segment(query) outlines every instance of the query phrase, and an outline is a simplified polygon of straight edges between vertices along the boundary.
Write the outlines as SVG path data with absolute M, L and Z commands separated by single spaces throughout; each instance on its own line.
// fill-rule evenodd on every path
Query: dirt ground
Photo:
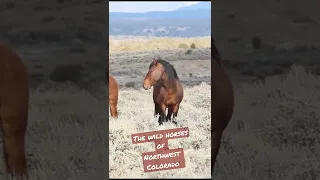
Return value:
M 145 76 L 148 71 L 148 67 L 152 61 L 152 58 L 157 58 L 159 57 L 171 63 L 175 68 L 182 83 L 188 86 L 199 85 L 202 81 L 210 84 L 211 78 L 211 62 L 210 58 L 211 56 L 211 52 L 209 48 L 205 49 L 194 49 L 190 54 L 186 54 L 187 50 L 169 50 L 133 52 L 126 52 L 113 54 L 109 59 L 109 64 L 110 74 L 114 76 L 119 82 L 120 87 L 131 87 L 135 89 L 142 88 L 142 83 Z

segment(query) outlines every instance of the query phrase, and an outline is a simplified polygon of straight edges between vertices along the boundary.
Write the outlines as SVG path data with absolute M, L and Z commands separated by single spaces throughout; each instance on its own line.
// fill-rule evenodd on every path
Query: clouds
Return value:
M 117 2 L 110 2 L 109 0 L 109 12 L 139 12 L 158 11 L 170 11 L 176 9 L 176 8 L 194 4 L 199 3 L 199 1 L 189 2 L 191 1 L 186 2 L 186 1 L 160 2 L 125 2 L 121 1 Z

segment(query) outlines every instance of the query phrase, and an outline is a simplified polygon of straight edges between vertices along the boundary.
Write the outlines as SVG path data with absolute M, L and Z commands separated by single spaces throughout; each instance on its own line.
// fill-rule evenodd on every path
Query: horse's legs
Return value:
M 162 124 L 161 117 L 161 109 L 160 105 L 155 102 L 155 109 L 154 116 L 158 115 L 159 113 L 158 121 L 160 126 Z
M 211 166 L 212 172 L 211 170 L 211 175 L 213 175 L 214 167 L 217 155 L 219 151 L 221 140 L 222 135 L 222 131 L 217 130 L 212 132 L 211 133 L 211 139 L 212 143 L 211 141 L 212 147 L 211 162 Z
M 161 104 L 160 107 L 160 114 L 159 121 L 159 125 L 162 125 L 165 120 L 166 113 L 166 109 L 167 107 L 165 104 Z
M 16 115 L 2 114 L 0 119 L 3 139 L 3 150 L 5 162 L 7 173 L 19 179 L 23 177 L 23 176 L 28 177 L 26 161 L 25 154 L 25 138 L 26 126 L 26 122 L 22 121 Z
M 168 113 L 166 117 L 166 122 L 168 122 L 168 120 L 171 120 L 171 116 L 173 112 L 173 107 L 174 109 L 173 105 L 169 105 L 168 108 Z
M 160 105 L 156 103 L 155 102 L 155 107 L 154 116 L 158 115 L 159 113 L 160 115 Z
M 118 116 L 117 108 L 118 98 L 118 93 L 109 88 L 109 101 L 110 109 L 111 117 L 117 118 Z
M 172 122 L 177 125 L 177 122 L 175 121 L 179 110 L 180 103 L 178 103 L 174 105 L 173 110 L 173 121 Z
M 117 103 L 113 102 L 110 102 L 110 108 L 111 116 L 117 118 L 118 117 L 117 108 Z

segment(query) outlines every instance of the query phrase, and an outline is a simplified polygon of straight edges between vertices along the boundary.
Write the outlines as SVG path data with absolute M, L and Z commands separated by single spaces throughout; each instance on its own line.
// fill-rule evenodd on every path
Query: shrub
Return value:
M 82 78 L 82 74 L 81 72 L 83 69 L 82 65 L 78 64 L 69 64 L 65 65 L 59 65 L 56 67 L 54 69 L 50 74 L 49 77 L 50 80 L 57 82 L 64 82 L 68 81 L 75 82 L 79 82 Z
M 195 49 L 196 47 L 196 46 L 193 42 L 190 46 L 191 49 Z
M 135 82 L 127 82 L 125 85 L 125 87 L 130 88 L 135 88 Z
M 190 47 L 188 45 L 184 43 L 180 43 L 178 46 L 178 48 L 184 48 L 185 49 Z
M 42 18 L 42 21 L 45 22 L 51 22 L 55 20 L 55 17 L 53 16 L 46 16 Z
M 256 36 L 253 36 L 252 41 L 252 46 L 256 49 L 260 49 L 261 47 L 261 41 L 262 41 L 260 37 Z
M 188 55 L 192 53 L 192 49 L 191 51 L 190 49 L 186 51 L 185 54 Z

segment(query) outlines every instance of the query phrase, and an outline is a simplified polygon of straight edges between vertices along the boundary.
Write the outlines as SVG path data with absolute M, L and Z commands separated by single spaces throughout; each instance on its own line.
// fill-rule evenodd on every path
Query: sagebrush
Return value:
M 107 155 L 108 150 L 107 141 L 107 105 L 106 103 L 107 99 L 95 97 L 87 91 L 81 90 L 73 84 L 66 83 L 62 84 L 54 83 L 40 85 L 38 89 L 32 90 L 29 106 L 29 110 L 28 127 L 26 135 L 26 151 L 29 175 L 29 180 L 36 180 L 40 179 L 53 180 L 61 179 L 68 180 L 103 179 L 108 176 L 107 169 L 108 158 Z M 0 160 L 0 179 L 5 179 L 5 166 L 2 157 Z M 106 92 L 105 84 L 102 82 L 100 88 Z M 2 146 L 0 152 L 2 155 Z
M 297 180 L 318 179 L 320 172 L 319 166 L 320 138 L 320 94 L 319 90 L 320 84 L 320 78 L 309 73 L 300 66 L 294 65 L 291 69 L 289 73 L 281 77 L 279 76 L 267 77 L 264 83 L 251 84 L 243 83 L 240 88 L 235 91 L 235 111 L 232 119 L 224 135 L 223 142 L 217 160 L 217 164 L 214 178 L 230 180 L 236 179 L 251 180 L 265 180 L 269 179 L 280 180 Z
M 161 126 L 158 123 L 158 119 L 154 117 L 154 104 L 152 98 L 152 90 L 142 90 L 124 89 L 120 90 L 118 107 L 119 111 L 119 119 L 110 119 L 109 134 L 109 171 L 110 178 L 200 178 L 209 178 L 211 170 L 210 168 L 211 156 L 210 152 L 211 150 L 210 134 L 211 114 L 211 87 L 205 83 L 192 87 L 185 87 L 184 97 L 179 110 L 177 121 L 179 127 L 188 127 L 191 135 L 187 138 L 169 140 L 169 148 L 184 148 L 186 167 L 181 169 L 144 173 L 142 163 L 142 153 L 156 150 L 153 143 L 132 144 L 131 139 L 131 134 L 135 133 L 177 128 L 174 124 L 168 122 Z
M 241 83 L 235 90 L 235 108 L 232 120 L 224 133 L 221 147 L 218 156 L 213 179 L 240 180 L 290 180 L 295 179 L 303 180 L 319 178 L 320 171 L 318 167 L 320 154 L 320 94 L 319 90 L 320 84 L 320 78 L 307 72 L 303 67 L 294 65 L 286 75 L 267 77 L 265 82 L 253 83 Z M 153 118 L 153 112 L 152 91 L 136 90 L 121 90 L 119 106 L 120 115 L 118 120 L 110 119 L 110 177 L 143 178 L 210 178 L 210 172 L 210 128 L 210 86 L 204 84 L 186 89 L 187 95 L 182 103 L 178 118 L 181 126 L 189 126 L 191 137 L 169 141 L 171 147 L 181 147 L 185 149 L 186 168 L 152 173 L 143 173 L 141 153 L 154 150 L 154 143 L 132 144 L 129 136 L 133 133 L 174 128 L 173 124 L 167 124 L 162 127 L 158 126 L 157 119 Z M 199 149 L 194 147 L 200 145 Z

